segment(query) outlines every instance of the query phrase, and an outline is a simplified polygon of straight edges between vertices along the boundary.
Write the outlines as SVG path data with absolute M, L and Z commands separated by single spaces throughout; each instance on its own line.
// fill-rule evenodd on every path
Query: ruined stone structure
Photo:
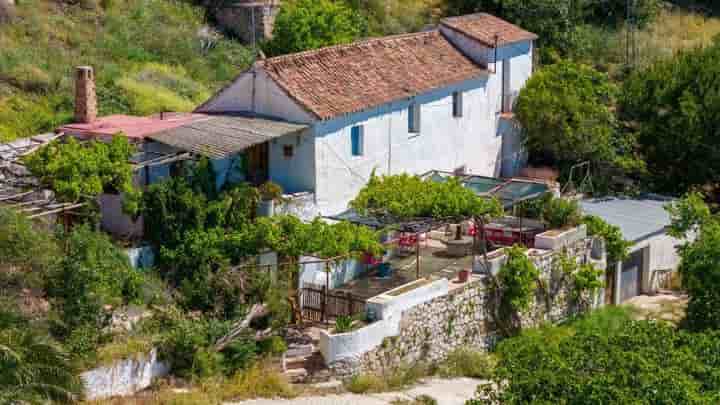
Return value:
M 360 372 L 379 373 L 420 362 L 433 363 L 443 361 L 451 351 L 461 347 L 468 347 L 478 350 L 487 350 L 502 335 L 495 324 L 489 309 L 491 305 L 490 281 L 486 276 L 474 279 L 461 288 L 455 289 L 444 295 L 409 309 L 402 314 L 399 335 L 385 338 L 381 345 L 357 357 L 343 359 L 328 365 L 334 374 L 340 377 L 346 377 Z M 535 301 L 530 310 L 520 315 L 523 327 L 538 326 L 545 322 L 559 322 L 582 310 L 569 296 L 572 286 L 571 282 L 556 270 L 557 253 L 550 251 L 537 251 L 531 258 L 540 271 L 548 291 L 537 289 Z M 604 260 L 592 256 L 594 240 L 587 238 L 566 247 L 566 254 L 582 263 L 593 262 L 599 268 L 604 266 Z M 593 306 L 603 306 L 601 290 L 594 299 Z
M 237 0 L 234 2 L 229 2 L 221 7 L 216 8 L 214 15 L 218 25 L 222 30 L 238 37 L 244 42 L 248 44 L 259 43 L 271 38 L 275 19 L 280 7 L 280 0 Z
M 75 89 L 75 121 L 79 123 L 91 123 L 97 119 L 97 103 L 95 87 L 95 80 L 93 68 L 89 66 L 81 66 L 76 68 Z

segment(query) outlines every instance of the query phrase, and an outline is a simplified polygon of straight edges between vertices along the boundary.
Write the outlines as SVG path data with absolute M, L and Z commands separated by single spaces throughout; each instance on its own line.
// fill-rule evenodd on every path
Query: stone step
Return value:
M 309 374 L 305 368 L 296 368 L 298 369 L 294 369 L 286 370 L 284 374 L 288 377 L 289 381 L 293 383 L 304 382 Z

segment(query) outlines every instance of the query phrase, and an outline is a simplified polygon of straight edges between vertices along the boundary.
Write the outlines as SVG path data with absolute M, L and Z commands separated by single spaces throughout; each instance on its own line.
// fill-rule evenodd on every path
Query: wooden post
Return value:
M 328 294 L 329 290 L 329 286 L 330 270 L 329 261 L 326 261 L 325 265 L 326 279 L 326 284 L 324 288 L 323 311 L 323 322 L 324 320 L 327 324 L 328 323 L 327 312 Z
M 420 232 L 416 233 L 416 279 L 420 278 Z

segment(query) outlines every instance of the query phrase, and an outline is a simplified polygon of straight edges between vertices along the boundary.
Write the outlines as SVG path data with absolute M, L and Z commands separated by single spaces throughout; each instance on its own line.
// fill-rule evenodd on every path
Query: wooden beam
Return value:
M 28 219 L 32 219 L 44 216 L 50 215 L 68 210 L 80 207 L 81 207 L 87 204 L 84 203 L 78 203 L 80 204 L 75 204 L 56 209 L 41 213 L 33 215 L 28 217 Z
M 14 199 L 23 197 L 31 194 L 36 191 L 32 190 L 34 191 L 30 191 L 17 194 L 8 196 L 0 197 L 0 201 L 5 201 L 12 200 Z

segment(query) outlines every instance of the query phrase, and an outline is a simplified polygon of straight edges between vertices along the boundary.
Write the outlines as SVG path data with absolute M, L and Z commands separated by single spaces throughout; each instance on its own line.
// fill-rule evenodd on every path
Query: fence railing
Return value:
M 366 300 L 345 291 L 338 291 L 328 290 L 326 286 L 305 283 L 301 291 L 301 306 L 304 319 L 319 322 L 325 322 L 340 316 L 353 316 L 364 312 Z

